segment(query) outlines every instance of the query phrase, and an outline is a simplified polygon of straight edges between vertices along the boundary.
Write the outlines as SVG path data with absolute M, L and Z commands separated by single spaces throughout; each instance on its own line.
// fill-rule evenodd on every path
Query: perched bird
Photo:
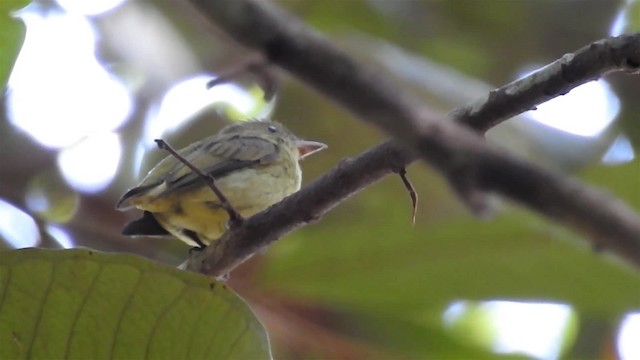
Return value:
M 213 176 L 217 186 L 235 210 L 244 217 L 254 215 L 298 190 L 301 185 L 301 171 L 298 161 L 325 148 L 325 143 L 301 140 L 279 123 L 267 121 L 247 121 L 225 127 L 217 134 L 194 143 L 178 151 L 181 156 L 204 173 Z M 217 196 L 201 177 L 170 154 L 151 170 L 138 186 L 127 191 L 117 203 L 116 208 L 123 211 L 132 208 L 144 210 L 143 217 L 126 225 L 123 230 L 123 235 L 172 235 L 192 246 L 203 247 L 220 238 L 227 228 L 228 215 Z

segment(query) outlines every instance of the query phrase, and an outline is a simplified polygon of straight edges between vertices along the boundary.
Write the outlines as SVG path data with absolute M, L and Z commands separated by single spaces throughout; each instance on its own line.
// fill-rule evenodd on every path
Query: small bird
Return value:
M 178 151 L 181 156 L 204 173 L 213 177 L 217 186 L 235 210 L 244 217 L 252 216 L 300 189 L 302 175 L 298 161 L 328 147 L 320 142 L 301 140 L 281 124 L 269 121 L 247 121 L 225 127 L 217 134 L 194 143 Z M 143 217 L 124 226 L 122 234 L 127 235 L 145 235 L 149 236 L 172 235 L 192 246 L 202 248 L 221 237 L 227 229 L 228 214 L 218 198 L 202 177 L 195 173 L 174 156 L 169 155 L 156 165 L 138 185 L 125 193 L 115 207 L 122 211 L 134 208 L 144 210 Z

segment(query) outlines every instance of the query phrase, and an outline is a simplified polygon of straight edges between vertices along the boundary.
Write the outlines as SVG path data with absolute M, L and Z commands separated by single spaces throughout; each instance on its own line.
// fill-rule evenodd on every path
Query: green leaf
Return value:
M 43 168 L 41 172 L 30 179 L 25 196 L 27 204 L 29 204 L 33 213 L 46 222 L 61 223 L 69 222 L 77 212 L 79 206 L 80 200 L 79 194 L 69 187 L 57 168 Z M 33 206 L 33 204 L 38 204 L 38 206 Z
M 376 314 L 357 313 L 344 319 L 344 323 L 348 322 L 352 336 L 384 348 L 391 353 L 396 354 L 400 358 L 418 359 L 428 357 L 436 359 L 522 359 L 524 358 L 512 355 L 501 355 L 489 352 L 490 346 L 482 347 L 476 346 L 470 342 L 464 342 L 452 335 L 450 331 L 446 331 L 440 324 L 423 324 L 410 320 L 402 319 Z M 491 339 L 492 334 L 486 336 Z
M 578 311 L 600 316 L 615 317 L 640 305 L 640 278 L 633 270 L 590 248 L 574 234 L 532 214 L 509 207 L 493 220 L 484 222 L 466 217 L 410 227 L 405 202 L 397 209 L 398 200 L 388 198 L 381 209 L 371 200 L 375 195 L 369 194 L 366 207 L 350 203 L 349 216 L 342 214 L 330 218 L 331 226 L 310 228 L 294 238 L 285 239 L 269 250 L 269 261 L 263 274 L 266 286 L 293 295 L 364 312 L 383 313 L 407 319 L 419 316 L 426 320 L 439 319 L 447 304 L 459 299 L 474 300 L 503 299 L 569 303 Z
M 624 5 L 622 6 L 618 15 L 623 17 L 625 21 L 623 25 L 622 31 L 625 33 L 629 33 L 640 30 L 640 1 L 634 0 L 629 0 L 624 2 Z M 616 21 L 618 18 L 616 16 Z
M 88 250 L 48 250 L 27 249 L 0 253 L 0 355 L 2 359 L 36 359 L 104 359 L 108 358 L 131 359 L 149 358 L 154 359 L 206 358 L 215 359 L 244 358 L 270 358 L 267 337 L 263 328 L 245 303 L 223 285 L 200 275 L 182 271 L 129 255 L 99 253 Z
M 573 233 L 531 213 L 508 206 L 491 221 L 480 221 L 467 216 L 454 215 L 447 218 L 437 218 L 449 210 L 440 205 L 440 214 L 435 213 L 412 228 L 404 196 L 369 189 L 367 195 L 348 202 L 323 219 L 324 226 L 308 227 L 270 247 L 261 280 L 267 289 L 303 301 L 309 301 L 359 316 L 370 314 L 386 319 L 413 324 L 427 338 L 446 336 L 437 330 L 443 323 L 443 311 L 455 301 L 509 300 L 530 302 L 565 303 L 572 306 L 579 318 L 586 316 L 618 320 L 621 314 L 635 310 L 640 302 L 640 278 L 636 272 L 602 253 L 595 252 Z M 444 347 L 425 346 L 404 336 L 387 336 L 395 330 L 378 321 L 359 328 L 366 329 L 372 344 L 381 345 L 413 358 L 456 358 L 453 353 L 462 354 L 457 358 L 474 358 L 463 355 L 469 350 L 449 339 Z M 420 192 L 422 204 L 436 200 L 428 191 Z M 620 192 L 633 192 L 627 187 Z
M 25 28 L 23 22 L 10 16 L 11 12 L 19 9 L 27 5 L 30 1 L 18 0 L 4 0 L 0 2 L 0 44 L 2 44 L 2 51 L 0 51 L 0 85 L 5 86 L 21 45 L 24 39 L 25 33 Z
M 583 172 L 582 176 L 585 181 L 609 192 L 620 199 L 624 200 L 626 203 L 640 213 L 640 159 L 637 158 L 633 161 L 625 164 L 614 166 L 599 165 L 590 167 Z

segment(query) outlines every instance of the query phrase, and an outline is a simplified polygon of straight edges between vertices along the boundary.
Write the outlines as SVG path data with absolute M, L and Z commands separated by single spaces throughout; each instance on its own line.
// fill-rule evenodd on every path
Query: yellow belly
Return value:
M 169 232 L 192 246 L 196 246 L 195 242 L 183 234 L 183 229 L 194 231 L 203 243 L 208 244 L 222 236 L 226 230 L 226 224 L 228 220 L 227 212 L 220 205 L 220 201 L 209 187 L 203 186 L 189 191 L 175 192 L 160 197 L 142 196 L 131 200 L 137 208 L 152 212 L 160 224 Z M 293 168 L 277 165 L 271 165 L 267 167 L 245 169 L 231 174 L 217 181 L 217 186 L 236 210 L 244 217 L 249 217 L 280 201 L 300 188 L 301 176 L 297 162 Z

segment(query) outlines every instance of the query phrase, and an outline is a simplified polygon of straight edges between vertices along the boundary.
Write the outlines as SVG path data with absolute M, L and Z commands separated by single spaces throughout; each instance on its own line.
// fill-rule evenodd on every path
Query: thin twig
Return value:
M 398 172 L 398 174 L 402 180 L 403 183 L 410 196 L 412 204 L 412 224 L 415 225 L 417 209 L 418 201 L 418 196 L 413 185 L 409 180 L 407 176 L 406 168 L 402 167 Z
M 161 139 L 156 139 L 154 140 L 159 148 L 168 152 L 179 161 L 192 170 L 196 174 L 203 179 L 206 183 L 216 195 L 221 202 L 221 206 L 225 209 L 229 216 L 229 223 L 231 228 L 240 226 L 244 222 L 244 218 L 237 212 L 216 184 L 216 179 L 212 176 L 204 173 L 175 151 L 168 143 Z

